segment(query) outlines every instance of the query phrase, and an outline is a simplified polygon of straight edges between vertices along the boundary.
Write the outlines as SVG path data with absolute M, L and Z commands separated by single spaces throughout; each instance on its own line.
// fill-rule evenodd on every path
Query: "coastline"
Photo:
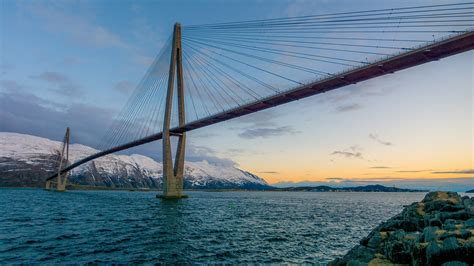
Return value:
M 265 192 L 299 192 L 297 193 L 306 192 L 312 193 L 325 192 L 341 192 L 345 193 L 349 192 L 358 193 L 397 193 L 406 192 L 410 193 L 419 192 L 423 192 L 428 193 L 428 190 L 416 189 L 405 189 L 394 187 L 388 187 L 381 185 L 366 185 L 368 186 L 345 187 L 331 187 L 327 186 L 305 187 L 290 187 L 284 188 L 268 186 L 263 188 L 189 188 L 183 190 L 190 191 L 219 192 L 229 192 L 233 191 L 250 192 L 256 191 Z M 138 191 L 142 192 L 153 191 L 162 191 L 162 188 L 136 187 L 119 187 L 88 185 L 68 184 L 65 190 L 81 190 L 126 191 Z M 39 189 L 44 188 L 39 186 L 0 186 L 0 188 L 35 188 Z M 458 192 L 461 193 L 468 193 L 466 192 Z

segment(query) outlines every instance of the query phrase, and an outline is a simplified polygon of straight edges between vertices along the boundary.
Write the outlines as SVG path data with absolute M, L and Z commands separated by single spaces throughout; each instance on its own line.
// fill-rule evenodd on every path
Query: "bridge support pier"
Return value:
M 174 88 L 174 83 L 175 74 L 177 77 L 177 93 L 178 115 L 178 121 L 180 127 L 185 125 L 184 89 L 181 46 L 181 26 L 177 22 L 174 27 L 173 44 L 171 54 L 166 104 L 164 118 L 162 141 L 163 141 L 163 195 L 157 195 L 157 198 L 170 199 L 178 199 L 188 197 L 183 194 L 184 170 L 185 149 L 186 137 L 186 133 L 175 134 L 170 131 L 170 127 Z M 178 141 L 174 163 L 172 159 L 171 136 L 178 136 Z
M 55 191 L 62 192 L 66 191 L 66 188 L 67 180 L 70 172 L 62 173 L 61 172 L 64 160 L 68 164 L 70 135 L 70 131 L 69 126 L 66 130 L 66 131 L 60 152 L 59 161 L 58 172 L 55 183 L 52 182 L 52 180 L 46 180 L 45 187 L 46 190 L 53 190 L 55 187 Z

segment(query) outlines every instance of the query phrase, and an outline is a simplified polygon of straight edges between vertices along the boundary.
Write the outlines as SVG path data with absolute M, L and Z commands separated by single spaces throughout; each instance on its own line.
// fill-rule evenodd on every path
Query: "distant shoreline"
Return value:
M 279 188 L 259 190 L 260 189 L 217 189 L 185 189 L 184 191 L 216 192 L 311 192 L 315 193 L 322 192 L 327 192 L 336 193 L 340 192 L 369 193 L 384 193 L 389 192 L 394 193 L 394 192 L 398 193 L 403 192 L 405 193 L 430 192 L 426 190 L 414 190 L 406 189 L 408 190 L 384 191 L 370 191 L 372 190 L 365 191 L 361 190 L 341 189 L 335 188 L 331 190 L 309 190 L 306 188 L 297 189 L 293 188 Z M 115 187 L 93 186 L 72 185 L 68 185 L 67 190 L 97 191 L 118 191 L 141 192 L 162 192 L 162 189 L 136 188 L 119 188 Z M 40 187 L 23 187 L 14 186 L 10 187 L 0 187 L 0 189 L 43 189 Z

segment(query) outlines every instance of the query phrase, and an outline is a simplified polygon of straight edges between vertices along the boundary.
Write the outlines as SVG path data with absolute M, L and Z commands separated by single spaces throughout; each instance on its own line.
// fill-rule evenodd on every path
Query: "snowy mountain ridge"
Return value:
M 137 154 L 129 155 L 120 155 L 110 154 L 80 166 L 71 171 L 71 181 L 78 184 L 117 187 L 137 187 L 160 188 L 162 183 L 162 164 L 146 156 Z M 17 174 L 27 179 L 28 174 L 33 175 L 40 173 L 41 177 L 36 179 L 44 178 L 54 171 L 54 156 L 61 146 L 61 142 L 55 141 L 40 137 L 23 134 L 6 132 L 0 132 L 0 186 L 9 185 L 11 180 L 4 180 L 8 178 L 14 179 Z M 265 180 L 257 176 L 234 167 L 224 167 L 211 164 L 206 161 L 199 162 L 185 162 L 185 188 L 262 188 L 268 186 Z M 79 144 L 70 144 L 69 161 L 74 162 L 97 152 L 94 148 Z

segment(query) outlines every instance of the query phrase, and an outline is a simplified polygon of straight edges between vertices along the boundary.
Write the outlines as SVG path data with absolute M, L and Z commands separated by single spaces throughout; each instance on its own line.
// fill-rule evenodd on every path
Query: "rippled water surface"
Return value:
M 188 192 L 190 198 L 177 201 L 163 201 L 155 198 L 155 192 L 72 191 L 64 193 L 49 192 L 38 189 L 0 189 L 0 264 L 17 262 L 70 263 L 102 262 L 145 263 L 157 262 L 176 263 L 289 263 L 318 262 L 323 264 L 336 257 L 342 255 L 378 224 L 401 211 L 404 205 L 422 199 L 424 193 L 325 193 L 303 192 Z

